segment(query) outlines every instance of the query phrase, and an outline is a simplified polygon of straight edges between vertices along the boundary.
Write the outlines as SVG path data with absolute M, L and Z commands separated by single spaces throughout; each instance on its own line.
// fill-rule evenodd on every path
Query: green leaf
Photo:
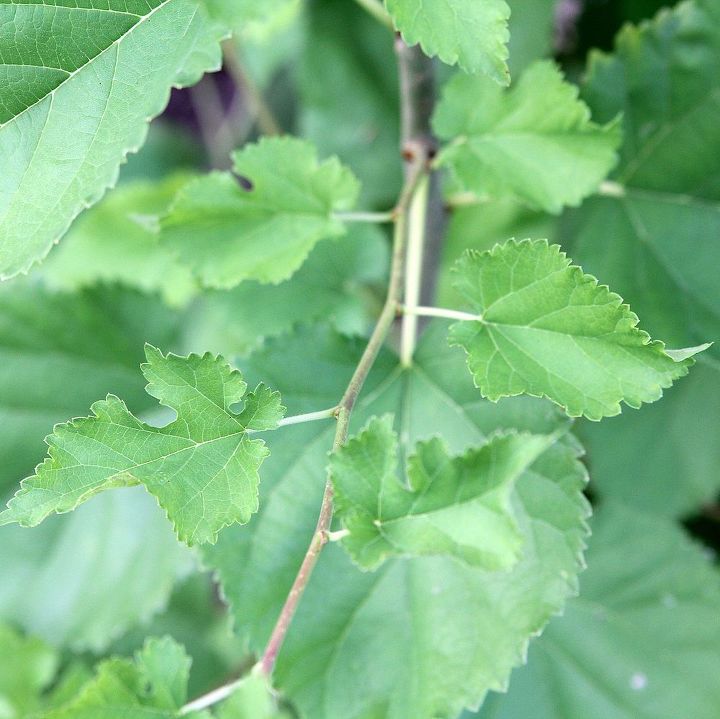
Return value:
M 212 17 L 225 24 L 234 34 L 239 35 L 245 39 L 262 39 L 272 32 L 277 25 L 287 22 L 287 18 L 298 13 L 300 6 L 300 0 L 264 0 L 260 2 L 253 0 L 203 0 L 209 12 Z
M 720 8 L 714 1 L 685 2 L 636 28 L 628 26 L 618 36 L 613 55 L 593 53 L 583 94 L 597 118 L 604 119 L 624 113 L 625 140 L 621 149 L 621 161 L 607 195 L 588 200 L 579 211 L 568 215 L 562 225 L 562 239 L 572 256 L 588 271 L 604 279 L 632 305 L 648 331 L 677 346 L 694 345 L 720 336 L 720 286 L 716 278 L 720 259 L 720 170 L 715 159 L 720 153 Z M 707 352 L 696 376 L 672 391 L 667 399 L 650 410 L 643 422 L 630 416 L 602 426 L 583 428 L 591 453 L 593 476 L 599 492 L 676 517 L 714 500 L 720 487 L 716 436 L 720 425 L 720 403 L 718 399 L 718 345 Z M 654 452 L 648 454 L 642 437 L 653 437 Z M 627 442 L 628 431 L 639 432 L 636 442 Z
M 512 77 L 523 71 L 534 61 L 550 56 L 553 51 L 553 35 L 554 31 L 556 0 L 535 0 L 531 3 L 524 0 L 507 0 L 511 10 L 509 25 L 510 38 L 508 47 L 509 53 L 508 63 Z
M 666 352 L 663 344 L 637 328 L 638 319 L 621 298 L 571 262 L 556 244 L 549 246 L 547 241 L 511 241 L 483 253 L 469 251 L 459 262 L 457 268 L 457 287 L 478 313 L 478 320 L 455 323 L 450 330 L 450 343 L 464 347 L 468 357 L 468 367 L 483 395 L 492 400 L 523 393 L 547 397 L 563 407 L 570 416 L 584 416 L 594 420 L 621 413 L 620 400 L 637 409 L 643 403 L 656 401 L 675 379 L 685 375 L 693 362 L 692 355 L 708 347 L 691 348 L 678 360 Z
M 457 64 L 468 73 L 484 72 L 497 82 L 505 85 L 509 84 L 510 77 L 506 62 L 508 56 L 507 43 L 509 38 L 508 25 L 510 9 L 504 0 L 445 0 L 441 3 L 434 0 L 384 0 L 395 25 L 409 45 L 419 44 L 428 56 L 437 56 L 444 62 L 451 65 Z
M 552 62 L 537 62 L 525 71 L 516 86 L 505 91 L 486 79 L 459 74 L 447 84 L 435 113 L 434 128 L 440 138 L 453 141 L 441 151 L 437 164 L 450 168 L 456 181 L 463 189 L 476 195 L 518 199 L 533 207 L 556 213 L 565 205 L 577 205 L 596 189 L 616 162 L 616 149 L 620 141 L 619 127 L 614 121 L 602 126 L 591 121 L 589 109 L 578 97 L 577 87 L 563 80 L 561 73 Z
M 0 155 L 3 159 L 3 175 L 0 184 L 0 279 L 22 273 L 47 254 L 81 210 L 99 200 L 107 188 L 115 184 L 119 166 L 129 152 L 136 152 L 146 137 L 148 120 L 163 111 L 172 87 L 195 83 L 204 72 L 220 67 L 219 28 L 209 23 L 193 0 L 140 0 L 40 5 L 3 0 L 0 4 Z
M 166 346 L 174 346 L 178 336 L 178 318 L 154 299 L 131 292 L 105 288 L 73 294 L 51 294 L 38 285 L 19 279 L 0 285 L 0 491 L 4 495 L 6 488 L 31 472 L 47 451 L 42 439 L 52 430 L 54 424 L 85 413 L 92 401 L 111 392 L 124 397 L 135 414 L 158 406 L 143 390 L 143 380 L 137 368 L 144 357 L 143 344 L 147 340 Z
M 168 305 L 183 306 L 196 293 L 197 287 L 189 268 L 181 265 L 167 248 L 159 245 L 158 217 L 166 212 L 177 191 L 188 181 L 188 176 L 177 174 L 158 182 L 139 180 L 123 184 L 93 208 L 84 213 L 73 225 L 58 249 L 51 254 L 40 270 L 42 276 L 50 287 L 65 290 L 73 290 L 102 283 L 118 283 L 148 292 L 160 292 Z
M 336 514 L 350 534 L 342 540 L 343 546 L 362 569 L 375 569 L 391 556 L 453 556 L 471 565 L 491 570 L 509 569 L 520 557 L 522 539 L 510 506 L 510 497 L 516 480 L 549 445 L 548 437 L 523 434 L 497 435 L 480 448 L 452 458 L 441 438 L 437 438 L 418 444 L 407 465 L 408 487 L 398 480 L 398 438 L 392 427 L 394 418 L 387 414 L 384 418 L 373 418 L 361 432 L 331 456 L 330 473 L 334 488 Z
M 35 637 L 23 637 L 8 626 L 0 623 L 0 717 L 11 719 L 28 716 L 31 712 L 39 707 L 41 692 L 48 687 L 53 680 L 60 660 L 51 648 Z
M 166 605 L 176 579 L 188 573 L 194 565 L 190 554 L 176 539 L 153 499 L 138 489 L 106 493 L 69 515 L 51 518 L 31 532 L 15 525 L 0 528 L 0 564 L 3 568 L 3 580 L 0 584 L 0 617 L 21 626 L 28 632 L 56 645 L 68 647 L 76 651 L 104 651 L 110 642 L 132 627 L 147 620 Z
M 170 719 L 177 716 L 177 712 L 186 701 L 186 689 L 191 661 L 182 647 L 168 637 L 160 639 L 149 639 L 141 651 L 136 653 L 134 660 L 115 658 L 107 659 L 99 665 L 96 676 L 83 687 L 78 695 L 57 709 L 40 715 L 40 719 L 147 719 Z M 194 713 L 186 716 L 201 718 L 199 714 Z
M 564 719 L 578 717 L 585 719 L 627 719 L 631 717 L 715 719 L 720 701 L 720 655 L 716 649 L 720 643 L 720 576 L 707 555 L 673 523 L 613 504 L 602 508 L 592 523 L 593 535 L 588 552 L 588 569 L 581 576 L 581 597 L 570 601 L 563 617 L 553 619 L 541 638 L 531 646 L 527 667 L 514 673 L 508 695 L 490 697 L 478 716 L 488 719 Z
M 25 526 L 35 526 L 51 513 L 68 512 L 102 490 L 141 483 L 159 500 L 180 539 L 190 544 L 215 541 L 220 529 L 235 522 L 246 523 L 257 509 L 258 468 L 269 452 L 261 439 L 250 440 L 246 432 L 273 429 L 284 414 L 279 395 L 261 384 L 247 396 L 243 376 L 221 357 L 209 355 L 165 355 L 150 345 L 146 346 L 147 363 L 142 368 L 148 383 L 146 392 L 177 413 L 177 419 L 161 429 L 139 421 L 115 395 L 92 404 L 93 416 L 58 425 L 47 439 L 50 448 L 49 457 L 37 467 L 35 475 L 26 479 L 0 518 L 0 525 L 15 521 Z M 242 413 L 235 413 L 230 407 L 244 401 Z
M 194 304 L 186 325 L 186 342 L 193 348 L 209 349 L 229 356 L 243 356 L 261 344 L 263 339 L 290 332 L 294 325 L 325 319 L 344 333 L 363 335 L 376 308 L 372 288 L 385 279 L 389 260 L 388 245 L 384 232 L 374 224 L 353 223 L 348 228 L 348 235 L 340 241 L 330 240 L 320 242 L 312 251 L 303 266 L 288 280 L 277 285 L 264 285 L 250 280 L 231 290 L 205 292 Z
M 337 154 L 356 173 L 362 183 L 360 202 L 365 206 L 384 210 L 395 202 L 402 184 L 402 169 L 400 163 L 386 161 L 398 154 L 400 124 L 397 73 L 387 71 L 397 63 L 387 30 L 354 2 L 343 0 L 324 0 L 307 4 L 306 21 L 298 72 L 300 100 L 298 124 L 300 134 L 314 142 L 322 155 Z
M 234 171 L 246 184 L 247 190 L 229 173 L 214 173 L 190 183 L 180 191 L 167 216 L 162 219 L 161 243 L 177 252 L 181 260 L 193 269 L 205 285 L 228 289 L 249 278 L 266 283 L 277 283 L 290 277 L 302 264 L 316 243 L 322 239 L 344 234 L 344 224 L 333 216 L 334 211 L 352 208 L 359 190 L 358 180 L 335 157 L 319 163 L 314 146 L 297 138 L 262 138 L 259 143 L 247 146 L 233 155 Z
M 520 560 L 506 571 L 488 571 L 448 557 L 391 558 L 374 573 L 359 572 L 342 548 L 331 542 L 322 553 L 279 658 L 275 678 L 278 688 L 300 707 L 301 716 L 324 719 L 372 717 L 376 719 L 430 719 L 456 716 L 463 706 L 476 705 L 490 687 L 504 687 L 511 667 L 523 662 L 526 644 L 575 590 L 585 534 L 584 470 L 577 460 L 577 449 L 568 435 L 551 446 L 517 482 L 510 501 L 523 541 Z M 296 426 L 276 444 L 264 470 L 262 510 L 244 531 L 226 530 L 216 545 L 203 551 L 206 564 L 217 570 L 241 635 L 255 652 L 263 648 L 297 571 L 315 526 L 333 428 L 317 423 Z M 457 455 L 484 443 L 493 432 L 512 430 L 549 435 L 569 423 L 550 403 L 526 397 L 506 400 L 497 406 L 480 399 L 464 369 L 461 354 L 442 345 L 443 323 L 427 328 L 411 368 L 401 368 L 395 355 L 382 352 L 361 396 L 352 424 L 355 431 L 373 415 L 393 412 L 402 431 L 401 456 L 406 456 L 417 443 L 437 435 L 439 427 L 450 451 Z M 260 371 L 283 388 L 283 397 L 295 413 L 336 403 L 352 373 L 365 344 L 327 332 L 303 329 L 294 338 L 272 341 L 252 359 L 248 373 Z

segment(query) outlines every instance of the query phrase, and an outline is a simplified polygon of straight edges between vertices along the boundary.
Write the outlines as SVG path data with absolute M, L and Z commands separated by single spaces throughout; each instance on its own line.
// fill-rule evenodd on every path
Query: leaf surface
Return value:
M 389 416 L 373 418 L 361 432 L 330 457 L 330 476 L 333 482 L 336 514 L 350 534 L 341 543 L 362 569 L 374 570 L 391 556 L 452 556 L 469 564 L 491 570 L 509 568 L 518 560 L 523 540 L 510 507 L 510 497 L 515 481 L 549 445 L 548 437 L 522 434 L 497 435 L 482 446 L 452 458 L 442 440 L 435 438 L 418 444 L 407 462 L 407 486 L 398 479 L 398 438 L 392 427 L 393 419 Z
M 450 328 L 450 343 L 464 347 L 468 357 L 468 366 L 478 387 L 491 400 L 523 393 L 550 398 L 564 408 L 570 416 L 584 416 L 595 420 L 620 413 L 620 400 L 632 407 L 657 400 L 676 378 L 686 375 L 693 355 L 706 347 L 693 348 L 677 356 L 636 327 L 638 319 L 620 297 L 572 264 L 557 245 L 549 246 L 547 241 L 511 241 L 484 253 L 468 252 L 457 264 L 457 287 L 478 313 L 478 321 L 461 321 Z
M 446 557 L 390 558 L 374 573 L 359 572 L 342 548 L 333 543 L 323 551 L 280 656 L 276 674 L 277 687 L 300 707 L 302 718 L 431 719 L 456 716 L 462 707 L 478 703 L 490 687 L 504 687 L 511 667 L 522 662 L 525 645 L 574 591 L 585 534 L 584 521 L 588 509 L 582 494 L 585 473 L 577 460 L 577 448 L 567 437 L 551 446 L 518 481 L 510 499 L 523 541 L 520 560 L 506 572 L 492 572 Z M 256 651 L 264 646 L 304 554 L 316 520 L 333 428 L 316 423 L 299 427 L 276 443 L 264 471 L 262 511 L 243 532 L 225 531 L 217 545 L 204 551 L 205 563 L 219 572 L 226 598 L 230 600 L 239 632 Z M 441 427 L 450 452 L 458 454 L 485 442 L 494 432 L 511 429 L 549 435 L 568 422 L 550 403 L 530 398 L 513 398 L 497 406 L 480 399 L 464 369 L 461 354 L 442 345 L 443 324 L 426 329 L 412 368 L 401 369 L 395 356 L 382 352 L 368 380 L 352 423 L 356 431 L 371 416 L 394 412 L 397 430 L 402 428 L 401 467 L 417 441 L 431 439 Z M 283 388 L 283 397 L 295 413 L 333 404 L 342 392 L 363 349 L 363 343 L 307 328 L 292 339 L 272 342 L 252 359 L 248 372 L 258 372 Z
M 344 234 L 344 224 L 333 216 L 333 212 L 352 208 L 359 191 L 359 184 L 350 171 L 333 158 L 320 162 L 312 144 L 296 138 L 262 138 L 259 143 L 247 146 L 233 155 L 234 171 L 240 180 L 229 173 L 213 173 L 190 183 L 180 191 L 167 216 L 162 219 L 161 243 L 175 251 L 183 262 L 193 269 L 205 286 L 229 289 L 247 278 L 266 283 L 277 283 L 288 278 L 301 266 L 316 243 L 322 239 Z
M 509 38 L 508 23 L 510 8 L 504 0 L 412 0 L 384 0 L 395 25 L 409 45 L 419 44 L 428 56 L 437 56 L 444 62 L 451 65 L 457 64 L 465 71 L 470 73 L 485 72 L 495 81 L 506 86 L 509 82 L 509 73 L 506 62 L 508 57 L 507 43 Z
M 446 86 L 434 117 L 434 128 L 439 137 L 450 142 L 439 154 L 438 163 L 451 169 L 454 179 L 465 191 L 484 196 L 518 199 L 532 207 L 558 214 L 564 205 L 578 205 L 582 199 L 594 191 L 616 162 L 616 150 L 620 141 L 619 127 L 614 121 L 602 126 L 591 121 L 587 105 L 578 99 L 578 88 L 565 81 L 553 62 L 535 62 L 522 75 L 518 83 L 509 90 L 503 90 L 485 78 L 458 74 Z
M 527 666 L 514 673 L 508 696 L 491 696 L 478 716 L 484 719 L 564 719 L 577 716 L 584 719 L 679 718 L 715 719 L 720 701 L 720 656 L 716 650 L 720 640 L 720 576 L 705 552 L 671 522 L 613 503 L 600 509 L 592 524 L 593 533 L 588 552 L 588 568 L 581 576 L 581 596 L 570 601 L 564 616 L 552 620 L 542 637 L 532 645 Z
M 194 0 L 115 0 L 41 4 L 1 0 L 0 7 L 0 156 L 4 159 L 0 185 L 0 279 L 23 272 L 47 254 L 81 210 L 99 200 L 107 188 L 115 184 L 120 163 L 143 144 L 149 120 L 164 110 L 171 88 L 195 83 L 204 72 L 220 67 L 219 28 L 209 22 Z
M 176 580 L 191 571 L 194 565 L 191 555 L 177 540 L 154 500 L 138 488 L 105 493 L 68 515 L 50 518 L 31 532 L 17 526 L 0 527 L 0 564 L 3 568 L 3 580 L 0 584 L 0 617 L 57 646 L 68 647 L 77 652 L 89 650 L 98 653 L 107 649 L 109 643 L 131 628 L 148 620 L 166 605 Z
M 210 355 L 165 355 L 148 345 L 146 349 L 147 362 L 142 369 L 148 383 L 147 392 L 177 413 L 177 419 L 162 428 L 153 427 L 138 420 L 119 398 L 112 395 L 92 405 L 93 416 L 58 425 L 47 439 L 50 449 L 49 457 L 37 467 L 35 475 L 26 479 L 0 518 L 0 523 L 17 522 L 25 526 L 35 526 L 51 513 L 68 512 L 102 490 L 141 483 L 157 498 L 181 539 L 191 544 L 216 541 L 218 530 L 234 522 L 246 523 L 257 509 L 258 468 L 269 452 L 261 439 L 249 439 L 247 431 L 274 429 L 284 413 L 278 394 L 261 385 L 246 396 L 247 387 L 240 372 L 232 369 L 222 357 Z M 245 408 L 238 414 L 230 408 L 241 401 Z

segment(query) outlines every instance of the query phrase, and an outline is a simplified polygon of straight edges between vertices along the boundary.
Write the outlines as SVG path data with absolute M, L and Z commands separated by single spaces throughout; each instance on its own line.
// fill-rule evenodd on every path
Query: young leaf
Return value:
M 453 65 L 457 63 L 465 71 L 471 73 L 484 72 L 500 84 L 508 85 L 510 78 L 506 62 L 508 57 L 507 43 L 509 38 L 508 25 L 510 9 L 504 0 L 412 0 L 385 0 L 387 8 L 397 28 L 410 46 L 419 43 L 426 54 L 439 57 L 443 62 Z
M 114 719 L 119 716 L 125 719 L 172 719 L 185 702 L 191 661 L 182 647 L 167 637 L 148 640 L 142 650 L 136 653 L 133 661 L 127 659 L 113 658 L 103 661 L 97 669 L 96 676 L 85 685 L 77 695 L 56 709 L 40 715 L 38 719 Z M 186 716 L 207 719 L 207 714 L 193 713 Z
M 600 509 L 592 524 L 593 534 L 588 552 L 588 568 L 581 576 L 581 596 L 570 601 L 563 617 L 555 618 L 529 652 L 528 665 L 515 673 L 507 696 L 490 696 L 478 716 L 487 719 L 563 719 L 579 717 L 586 719 L 627 719 L 631 717 L 715 719 L 720 701 L 720 652 L 720 576 L 705 552 L 674 524 L 613 503 Z
M 450 168 L 456 181 L 464 190 L 478 195 L 504 198 L 513 197 L 533 207 L 556 213 L 565 205 L 578 205 L 582 199 L 595 190 L 616 162 L 616 149 L 620 141 L 619 125 L 613 121 L 602 127 L 592 122 L 588 108 L 578 97 L 577 87 L 565 81 L 556 66 L 550 62 L 537 62 L 525 71 L 516 86 L 506 91 L 483 78 L 459 74 L 448 83 L 435 113 L 434 128 L 440 138 L 453 141 L 441 151 L 437 163 Z
M 391 556 L 452 556 L 474 566 L 492 570 L 509 568 L 519 559 L 522 539 L 510 506 L 510 497 L 515 481 L 549 445 L 548 437 L 519 434 L 496 435 L 487 444 L 454 458 L 449 455 L 443 441 L 435 438 L 419 444 L 408 462 L 408 488 L 397 480 L 398 439 L 392 427 L 393 419 L 387 414 L 384 418 L 373 418 L 362 432 L 331 456 L 330 472 L 335 492 L 336 513 L 349 533 L 341 542 L 355 562 L 363 569 L 375 569 Z
M 485 253 L 469 252 L 458 262 L 456 286 L 479 314 L 477 321 L 461 321 L 450 328 L 450 343 L 464 347 L 468 357 L 468 366 L 482 394 L 492 400 L 523 393 L 547 397 L 562 406 L 570 416 L 585 416 L 594 420 L 620 413 L 620 400 L 637 409 L 643 402 L 652 402 L 693 364 L 692 355 L 707 347 L 690 348 L 675 356 L 637 327 L 638 319 L 620 297 L 572 264 L 557 245 L 549 246 L 547 241 L 511 241 Z
M 183 262 L 194 269 L 206 287 L 231 288 L 247 278 L 266 283 L 277 283 L 290 277 L 302 264 L 316 243 L 322 239 L 344 234 L 344 224 L 332 216 L 333 212 L 352 208 L 359 191 L 359 184 L 350 171 L 334 157 L 319 163 L 314 146 L 297 138 L 266 138 L 233 154 L 234 173 L 243 180 L 245 187 L 231 173 L 214 173 L 190 183 L 179 193 L 169 213 L 162 221 L 161 243 L 175 250 Z
M 272 430 L 284 414 L 279 395 L 261 384 L 247 396 L 243 376 L 221 357 L 208 354 L 183 356 L 165 355 L 150 345 L 146 346 L 147 363 L 141 367 L 148 383 L 146 392 L 177 413 L 176 420 L 159 429 L 137 420 L 120 399 L 112 395 L 92 405 L 93 416 L 58 425 L 47 439 L 50 448 L 49 457 L 37 467 L 35 475 L 26 479 L 0 518 L 0 525 L 15 521 L 25 526 L 35 526 L 51 513 L 68 512 L 102 490 L 141 483 L 159 500 L 180 539 L 190 544 L 216 541 L 218 530 L 235 522 L 246 523 L 257 509 L 258 468 L 269 453 L 262 439 L 249 440 L 247 430 Z M 244 401 L 244 410 L 236 414 L 230 407 Z
M 53 649 L 35 637 L 22 637 L 15 630 L 4 624 L 0 624 L 0 716 L 10 719 L 29 716 L 40 706 L 40 695 L 53 681 L 59 662 L 59 658 Z
M 148 620 L 165 607 L 176 581 L 192 570 L 194 560 L 186 548 L 178 542 L 154 499 L 139 488 L 105 493 L 68 515 L 52 517 L 31 532 L 17 526 L 0 527 L 0 565 L 3 569 L 3 580 L 0 584 L 0 615 L 28 632 L 52 643 L 76 651 L 102 652 L 124 632 Z
M 97 201 L 117 179 L 118 168 L 129 152 L 134 152 L 143 144 L 149 119 L 160 113 L 167 103 L 171 87 L 192 84 L 205 72 L 219 68 L 220 61 L 218 41 L 221 31 L 209 22 L 194 0 L 109 1 L 101 3 L 32 4 L 1 0 L 3 30 L 0 41 L 0 155 L 3 159 L 3 173 L 0 185 L 0 279 L 24 272 L 49 252 L 81 210 Z
M 359 572 L 341 548 L 331 543 L 322 554 L 289 633 L 275 672 L 277 687 L 299 706 L 301 716 L 329 719 L 346 716 L 350 706 L 354 716 L 372 716 L 381 719 L 428 719 L 457 716 L 463 706 L 477 705 L 489 688 L 505 687 L 511 668 L 523 662 L 527 643 L 575 590 L 586 530 L 584 520 L 589 508 L 582 495 L 585 477 L 575 446 L 567 435 L 547 449 L 517 481 L 510 500 L 523 542 L 519 561 L 506 571 L 488 571 L 448 557 L 390 558 L 374 573 Z M 249 527 L 224 532 L 216 546 L 203 548 L 206 563 L 218 571 L 240 633 L 255 651 L 261 650 L 282 607 L 316 522 L 323 475 L 333 428 L 310 422 L 276 443 L 263 475 L 261 511 Z M 451 452 L 460 454 L 498 431 L 514 429 L 535 434 L 551 434 L 570 423 L 551 403 L 525 397 L 506 400 L 498 405 L 479 399 L 458 352 L 442 347 L 443 323 L 426 329 L 411 367 L 400 369 L 396 356 L 382 352 L 357 408 L 356 427 L 373 415 L 393 412 L 402 431 L 402 454 L 441 430 Z M 365 344 L 343 339 L 330 332 L 303 330 L 290 339 L 272 341 L 251 360 L 251 370 L 273 378 L 283 389 L 284 400 L 298 413 L 322 406 L 344 389 Z

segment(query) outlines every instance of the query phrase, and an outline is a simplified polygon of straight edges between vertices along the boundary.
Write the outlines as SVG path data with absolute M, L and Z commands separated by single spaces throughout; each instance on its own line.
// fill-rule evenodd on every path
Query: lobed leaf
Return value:
M 450 329 L 450 343 L 465 348 L 471 374 L 484 395 L 492 400 L 523 393 L 548 397 L 565 409 L 570 416 L 584 416 L 594 420 L 620 413 L 620 400 L 637 409 L 644 402 L 654 402 L 674 380 L 686 374 L 695 354 L 705 349 L 707 345 L 670 354 L 661 342 L 651 340 L 648 334 L 637 328 L 638 319 L 619 297 L 571 262 L 557 245 L 549 246 L 547 241 L 511 241 L 482 253 L 469 251 L 457 264 L 456 286 L 478 313 L 478 320 L 457 322 Z
M 564 80 L 556 66 L 548 61 L 535 63 L 525 70 L 516 86 L 506 92 L 484 78 L 459 74 L 447 84 L 433 120 L 434 128 L 439 137 L 450 142 L 438 156 L 437 164 L 450 168 L 453 177 L 462 189 L 480 196 L 515 198 L 533 207 L 557 214 L 564 205 L 577 205 L 596 189 L 616 162 L 616 150 L 621 140 L 618 124 L 614 122 L 601 126 L 591 121 L 589 109 L 578 97 L 578 88 Z
M 0 518 L 0 524 L 14 522 L 33 527 L 50 514 L 68 512 L 102 490 L 141 483 L 157 498 L 181 539 L 191 544 L 216 541 L 218 530 L 234 522 L 246 523 L 257 509 L 258 468 L 269 453 L 263 440 L 248 438 L 248 432 L 274 428 L 283 415 L 279 394 L 262 385 L 246 396 L 247 387 L 240 372 L 232 369 L 222 357 L 209 355 L 165 355 L 150 345 L 146 346 L 147 363 L 142 368 L 148 383 L 146 392 L 177 413 L 177 419 L 160 429 L 139 421 L 119 398 L 112 395 L 92 405 L 93 416 L 56 426 L 47 440 L 50 447 L 49 457 L 37 467 L 35 475 L 26 479 Z M 230 407 L 244 401 L 244 410 L 236 414 Z
M 314 148 L 310 143 L 296 138 L 262 138 L 259 143 L 247 146 L 233 155 L 234 172 L 241 178 L 240 182 L 229 173 L 214 173 L 189 183 L 179 193 L 168 214 L 161 221 L 161 244 L 175 251 L 183 262 L 196 272 L 203 284 L 210 287 L 231 288 L 247 278 L 267 283 L 277 283 L 288 278 L 301 266 L 316 243 L 323 239 L 344 234 L 344 224 L 333 216 L 334 211 L 350 209 L 359 193 L 359 184 L 350 171 L 335 158 L 319 162 Z
M 333 482 L 336 514 L 350 534 L 341 543 L 361 569 L 375 569 L 391 556 L 452 556 L 471 565 L 491 570 L 508 569 L 518 560 L 523 540 L 510 507 L 510 497 L 516 480 L 550 444 L 548 437 L 523 434 L 497 435 L 480 447 L 455 458 L 450 456 L 442 440 L 435 438 L 419 444 L 407 463 L 408 487 L 398 481 L 398 438 L 392 427 L 393 419 L 388 415 L 382 418 L 373 418 L 361 432 L 330 457 L 330 476 Z
M 148 121 L 165 108 L 171 88 L 195 83 L 205 71 L 218 69 L 220 61 L 219 41 L 222 31 L 207 19 L 194 0 L 91 0 L 82 4 L 58 0 L 48 5 L 6 0 L 0 1 L 0 155 L 3 159 L 3 172 L 0 181 L 0 280 L 23 272 L 46 255 L 84 208 L 95 203 L 116 182 L 119 165 L 145 141 Z
M 510 9 L 505 0 L 445 0 L 441 3 L 434 0 L 384 0 L 395 25 L 410 46 L 419 43 L 428 56 L 438 56 L 442 61 L 451 65 L 457 64 L 468 73 L 484 72 L 496 82 L 507 86 L 510 79 L 506 61 L 508 57 L 507 43 L 509 39 L 508 24 Z

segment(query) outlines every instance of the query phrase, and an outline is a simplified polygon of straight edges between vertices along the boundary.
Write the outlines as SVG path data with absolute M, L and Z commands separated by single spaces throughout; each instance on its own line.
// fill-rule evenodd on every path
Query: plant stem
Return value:
M 380 0 L 356 0 L 357 3 L 378 21 L 389 29 L 394 32 L 395 28 L 391 18 Z
M 425 176 L 419 183 L 416 191 L 413 196 L 408 214 L 407 255 L 405 269 L 405 285 L 404 302 L 408 310 L 403 319 L 401 330 L 400 358 L 402 366 L 409 366 L 412 362 L 417 337 L 418 315 L 413 310 L 420 303 L 423 259 L 423 251 L 425 238 L 427 205 L 429 185 L 429 177 Z
M 193 712 L 205 709 L 229 697 L 240 685 L 244 679 L 244 677 L 226 684 L 186 704 L 178 712 L 178 716 L 184 716 Z
M 347 442 L 351 414 L 358 396 L 397 313 L 401 298 L 408 205 L 427 163 L 426 156 L 417 155 L 407 176 L 405 185 L 394 213 L 395 225 L 391 271 L 386 300 L 374 329 L 336 410 L 337 424 L 332 451 L 336 451 Z M 319 515 L 313 536 L 270 638 L 260 661 L 261 671 L 267 676 L 271 675 L 291 622 L 323 547 L 327 541 L 333 513 L 333 490 L 331 481 L 327 479 Z
M 336 212 L 332 214 L 334 218 L 344 222 L 376 223 L 379 224 L 392 222 L 394 218 L 394 211 L 380 212 L 369 212 L 362 211 L 358 212 Z
M 413 306 L 403 305 L 400 309 L 403 314 L 425 317 L 435 317 L 458 320 L 475 321 L 482 321 L 483 316 L 456 310 L 442 308 L 421 306 Z
M 308 422 L 332 418 L 336 416 L 337 407 L 332 407 L 332 408 L 286 417 L 279 421 L 278 426 L 284 426 Z

